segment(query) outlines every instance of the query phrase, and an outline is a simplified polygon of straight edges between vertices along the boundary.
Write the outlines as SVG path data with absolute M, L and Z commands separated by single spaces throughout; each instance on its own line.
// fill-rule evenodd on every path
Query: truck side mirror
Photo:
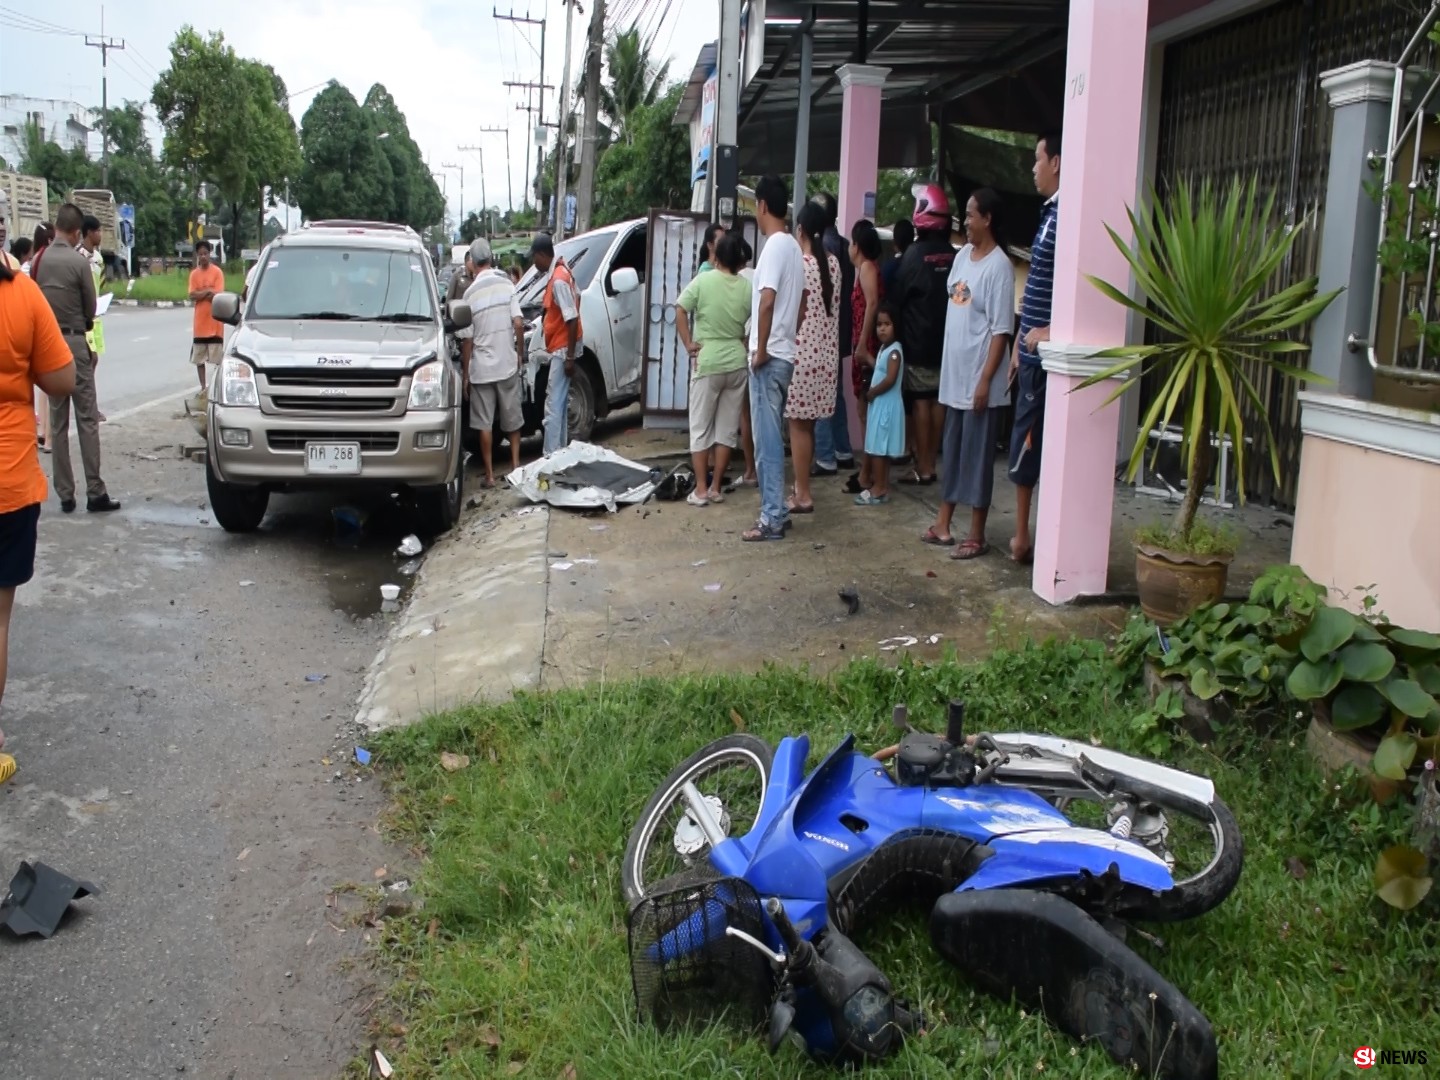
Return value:
M 632 267 L 623 267 L 615 270 L 611 276 L 611 286 L 615 294 L 624 294 L 638 289 L 640 284 L 637 270 Z
M 212 299 L 211 311 L 212 317 L 225 324 L 234 326 L 239 324 L 240 299 L 235 293 L 226 291 L 218 293 Z
M 472 322 L 472 312 L 469 304 L 462 300 L 456 300 L 449 303 L 446 329 L 452 331 L 465 327 Z

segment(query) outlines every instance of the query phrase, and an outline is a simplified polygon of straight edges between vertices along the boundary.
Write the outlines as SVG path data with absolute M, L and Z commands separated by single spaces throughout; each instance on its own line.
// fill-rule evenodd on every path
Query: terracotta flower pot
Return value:
M 1136 572 L 1140 604 L 1145 615 L 1163 627 L 1174 623 L 1204 603 L 1218 601 L 1225 593 L 1229 566 L 1233 556 L 1194 556 L 1148 545 L 1136 544 Z

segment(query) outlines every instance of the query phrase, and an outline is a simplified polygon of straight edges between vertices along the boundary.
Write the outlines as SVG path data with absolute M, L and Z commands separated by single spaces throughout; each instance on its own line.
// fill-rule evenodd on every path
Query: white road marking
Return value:
M 193 388 L 189 390 L 174 391 L 145 403 L 111 414 L 107 414 L 107 420 L 112 421 L 124 419 L 149 409 L 186 397 L 195 392 Z

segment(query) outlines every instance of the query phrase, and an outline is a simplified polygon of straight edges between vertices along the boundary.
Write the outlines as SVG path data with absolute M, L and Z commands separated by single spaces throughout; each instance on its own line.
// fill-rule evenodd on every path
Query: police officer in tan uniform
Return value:
M 31 275 L 44 294 L 58 322 L 75 363 L 76 383 L 72 395 L 51 398 L 51 427 L 53 435 L 53 482 L 64 513 L 71 513 L 76 509 L 75 480 L 70 458 L 69 430 L 72 401 L 74 406 L 87 488 L 87 511 L 100 512 L 118 510 L 121 504 L 110 497 L 100 473 L 100 447 L 99 420 L 94 373 L 96 361 L 85 336 L 93 328 L 96 308 L 96 287 L 89 260 L 77 250 L 81 240 L 83 214 L 74 204 L 64 203 L 56 217 L 57 242 L 50 245 L 32 264 Z

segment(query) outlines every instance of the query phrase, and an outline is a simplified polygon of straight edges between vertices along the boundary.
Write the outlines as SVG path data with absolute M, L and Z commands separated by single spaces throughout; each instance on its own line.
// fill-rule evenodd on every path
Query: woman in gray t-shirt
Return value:
M 951 557 L 962 561 L 988 554 L 985 527 L 992 496 L 999 412 L 1008 402 L 1006 358 L 1014 327 L 1014 269 L 999 240 L 997 227 L 1000 199 L 992 189 L 983 188 L 973 193 L 966 206 L 965 227 L 968 244 L 956 255 L 948 280 L 948 297 L 938 398 L 946 410 L 942 443 L 942 500 L 935 523 L 921 536 L 926 543 L 947 546 L 956 543 L 949 530 L 957 503 L 971 506 L 971 522 L 967 536 L 956 545 Z

